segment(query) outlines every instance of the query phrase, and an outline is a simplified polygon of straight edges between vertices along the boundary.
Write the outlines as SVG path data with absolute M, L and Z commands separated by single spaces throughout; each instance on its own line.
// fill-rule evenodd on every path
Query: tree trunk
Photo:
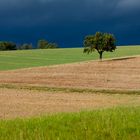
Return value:
M 103 52 L 98 53 L 100 54 L 100 59 L 102 62 L 102 56 Z

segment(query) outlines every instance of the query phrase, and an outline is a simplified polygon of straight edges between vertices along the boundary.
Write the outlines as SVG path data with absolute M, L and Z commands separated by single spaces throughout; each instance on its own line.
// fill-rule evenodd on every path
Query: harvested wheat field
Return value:
M 140 57 L 136 57 L 136 58 L 118 60 L 104 61 L 103 62 L 95 61 L 84 62 L 71 64 L 57 65 L 58 66 L 43 67 L 26 69 L 9 71 L 1 71 L 0 74 L 0 84 L 5 84 L 3 83 L 12 84 L 31 85 L 53 87 L 60 87 L 79 88 L 100 89 L 112 89 L 121 90 L 119 89 L 126 90 L 130 89 L 133 90 L 139 90 L 140 88 Z
M 97 61 L 93 61 L 61 65 L 47 67 L 43 67 L 26 69 L 7 71 L 1 71 L 0 74 L 0 118 L 4 119 L 11 118 L 22 117 L 26 117 L 38 115 L 43 115 L 52 113 L 63 112 L 72 112 L 84 110 L 89 110 L 98 108 L 119 106 L 124 105 L 129 105 L 140 106 L 140 95 L 133 95 L 119 94 L 123 91 L 140 91 L 140 57 L 136 58 L 117 60 L 110 60 L 101 62 Z M 110 94 L 99 91 L 95 94 L 94 92 L 97 89 L 106 89 L 107 91 L 111 90 L 115 90 L 115 94 Z M 74 90 L 66 90 L 69 89 L 80 89 L 76 94 Z M 50 89 L 45 90 L 40 89 L 43 87 L 49 87 Z M 91 94 L 90 90 L 85 91 L 88 89 L 94 89 Z M 82 89 L 84 91 L 81 93 Z
M 52 113 L 65 112 L 72 112 L 84 110 L 88 110 L 100 108 L 120 106 L 123 105 L 131 105 L 136 106 L 140 105 L 140 96 L 138 95 L 121 95 L 117 94 L 113 95 L 99 94 L 95 94 L 79 93 L 81 94 L 75 93 L 59 93 L 43 92 L 26 90 L 8 89 L 4 88 L 0 89 L 0 117 L 1 119 L 5 119 L 21 117 L 29 117 L 39 115 L 43 115 Z

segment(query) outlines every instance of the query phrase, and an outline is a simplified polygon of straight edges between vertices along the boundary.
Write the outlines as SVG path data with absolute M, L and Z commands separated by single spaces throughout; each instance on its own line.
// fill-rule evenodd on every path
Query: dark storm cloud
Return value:
M 113 32 L 118 38 L 118 43 L 123 44 L 140 44 L 140 38 L 139 40 L 140 32 L 140 20 L 139 16 L 140 12 L 140 0 L 23 0 L 0 0 L 0 20 L 1 18 L 0 27 L 0 38 L 5 39 L 12 40 L 20 43 L 24 41 L 33 42 L 38 39 L 46 37 L 47 39 L 58 42 L 59 44 L 64 46 L 81 45 L 83 37 L 88 34 L 94 33 L 97 31 Z

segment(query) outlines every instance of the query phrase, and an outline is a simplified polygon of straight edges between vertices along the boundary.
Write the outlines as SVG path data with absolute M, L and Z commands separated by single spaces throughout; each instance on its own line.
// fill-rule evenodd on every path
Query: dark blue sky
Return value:
M 97 31 L 107 32 L 114 33 L 118 41 L 117 43 L 120 45 L 125 45 L 140 44 L 140 0 L 0 0 L 0 40 L 13 41 L 17 43 L 22 43 L 26 42 L 35 44 L 38 39 L 44 38 L 50 41 L 55 42 L 59 44 L 59 46 L 66 47 L 74 47 L 81 46 L 84 37 L 89 34 L 93 34 Z

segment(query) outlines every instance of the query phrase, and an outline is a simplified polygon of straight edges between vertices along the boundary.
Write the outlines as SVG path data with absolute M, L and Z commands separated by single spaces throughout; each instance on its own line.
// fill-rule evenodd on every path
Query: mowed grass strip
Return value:
M 140 108 L 138 107 L 132 107 L 122 108 L 118 107 L 120 108 L 107 109 L 97 110 L 88 112 L 72 113 L 63 113 L 56 115 L 39 117 L 37 118 L 25 119 L 5 120 L 1 120 L 0 123 L 0 140 L 55 140 L 92 140 L 96 139 L 103 140 L 107 139 L 108 140 L 139 140 L 140 138 Z
M 22 85 L 24 86 L 13 84 L 0 84 L 0 88 L 14 89 L 18 89 L 19 91 L 19 89 L 28 90 L 43 91 L 51 92 L 54 93 L 52 92 L 72 93 L 95 93 L 93 94 L 97 93 L 98 95 L 98 93 L 102 94 L 100 93 L 107 94 L 120 94 L 135 95 L 140 95 L 140 90 L 117 90 L 113 89 L 115 90 L 111 89 L 92 89 L 82 88 L 84 89 L 80 88 L 72 88 L 58 87 L 54 87 L 38 86 L 34 86 Z
M 52 65 L 69 63 L 85 61 L 90 60 L 97 60 L 99 56 L 97 52 L 94 53 L 89 55 L 85 54 L 83 54 L 83 48 L 71 48 L 67 49 L 55 49 L 31 50 L 10 51 L 1 51 L 0 54 L 0 70 L 9 70 L 16 69 L 33 67 L 42 66 L 47 66 Z M 127 56 L 140 55 L 140 46 L 126 46 L 124 47 L 118 47 L 116 51 L 111 53 L 104 53 L 103 58 L 111 58 L 122 57 Z

